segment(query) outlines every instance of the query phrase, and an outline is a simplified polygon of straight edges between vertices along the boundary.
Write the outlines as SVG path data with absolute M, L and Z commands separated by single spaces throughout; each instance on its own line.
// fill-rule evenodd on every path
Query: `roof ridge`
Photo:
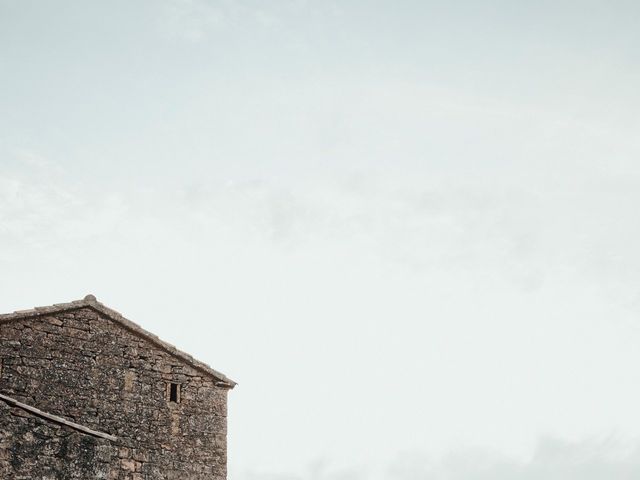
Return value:
M 82 299 L 66 303 L 60 303 L 49 306 L 35 307 L 31 309 L 15 311 L 12 313 L 0 314 L 0 324 L 15 320 L 41 316 L 68 310 L 88 307 L 112 320 L 133 333 L 151 342 L 168 353 L 182 360 L 197 369 L 217 379 L 217 386 L 232 389 L 237 383 L 203 362 L 198 360 L 169 343 L 164 341 L 157 336 L 125 317 L 120 313 L 99 302 L 94 295 L 89 294 Z

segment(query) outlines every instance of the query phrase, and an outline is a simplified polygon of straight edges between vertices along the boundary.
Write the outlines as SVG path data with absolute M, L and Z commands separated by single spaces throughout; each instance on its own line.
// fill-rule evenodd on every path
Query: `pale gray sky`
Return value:
M 0 1 L 0 312 L 66 301 L 94 292 L 98 299 L 240 382 L 230 397 L 230 478 L 241 480 L 512 480 L 632 479 L 640 476 L 640 237 L 640 135 L 640 29 L 640 7 L 632 1 L 310 1 L 306 0 Z

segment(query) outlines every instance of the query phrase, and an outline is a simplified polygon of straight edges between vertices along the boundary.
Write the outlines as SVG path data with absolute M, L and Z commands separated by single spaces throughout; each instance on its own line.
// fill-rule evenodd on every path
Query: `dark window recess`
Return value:
M 170 386 L 169 397 L 169 401 L 172 402 L 179 403 L 180 399 L 180 385 L 175 383 L 171 383 Z

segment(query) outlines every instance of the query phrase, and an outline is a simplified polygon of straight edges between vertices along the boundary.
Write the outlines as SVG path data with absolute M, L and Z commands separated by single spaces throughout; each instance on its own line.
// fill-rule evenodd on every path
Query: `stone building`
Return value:
M 109 479 L 114 480 L 222 480 L 226 479 L 227 394 L 236 384 L 229 378 L 170 345 L 97 301 L 94 296 L 90 295 L 79 301 L 0 315 L 0 478 L 15 480 Z

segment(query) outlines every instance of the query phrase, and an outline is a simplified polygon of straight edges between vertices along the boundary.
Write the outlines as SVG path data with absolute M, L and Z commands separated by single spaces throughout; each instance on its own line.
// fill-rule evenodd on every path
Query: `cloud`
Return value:
M 34 151 L 23 149 L 15 149 L 10 153 L 5 152 L 6 162 L 0 174 L 0 260 L 18 263 L 38 253 L 53 253 L 75 248 L 99 237 L 108 236 L 124 215 L 125 206 L 119 193 L 101 191 L 84 186 L 75 179 L 71 179 L 56 162 Z
M 219 33 L 228 33 L 234 30 L 244 31 L 253 28 L 263 28 L 270 29 L 276 27 L 280 22 L 279 16 L 275 13 L 275 9 L 257 5 L 252 5 L 248 2 L 238 2 L 226 0 L 213 1 L 209 0 L 166 0 L 159 16 L 159 26 L 164 33 L 173 38 L 179 38 L 192 43 L 198 43 L 209 39 Z
M 299 474 L 243 472 L 235 474 L 241 480 L 461 480 L 635 480 L 640 477 L 640 443 L 612 438 L 569 441 L 551 437 L 540 438 L 531 458 L 525 461 L 492 451 L 472 448 L 455 450 L 437 459 L 421 451 L 409 451 L 401 453 L 385 467 L 363 466 L 337 467 L 327 460 L 314 462 L 303 472 Z
M 640 241 L 640 228 L 633 220 L 633 205 L 640 203 L 640 196 L 631 179 L 614 174 L 595 177 L 589 172 L 577 172 L 568 183 L 557 184 L 532 177 L 528 185 L 517 177 L 475 178 L 466 175 L 417 173 L 411 177 L 359 171 L 308 180 L 193 183 L 190 187 L 141 185 L 119 189 L 83 184 L 65 174 L 58 165 L 36 153 L 21 152 L 21 167 L 0 172 L 0 241 L 52 249 L 73 244 L 80 245 L 99 237 L 101 241 L 116 240 L 124 229 L 141 238 L 155 237 L 187 244 L 205 242 L 224 233 L 235 242 L 252 242 L 259 239 L 274 247 L 290 251 L 320 248 L 367 252 L 382 262 L 419 272 L 439 270 L 498 274 L 525 292 L 541 289 L 549 278 L 576 276 L 591 279 L 634 309 L 640 299 L 635 289 L 640 281 L 640 255 L 632 246 Z
M 531 459 L 527 461 L 521 461 L 494 453 L 480 450 L 463 450 L 452 453 L 433 463 L 419 454 L 400 457 L 390 465 L 385 475 L 388 480 L 599 480 L 612 479 L 621 480 L 634 479 L 640 477 L 640 442 L 625 442 L 615 439 L 596 440 L 592 439 L 574 442 L 552 438 L 543 438 L 539 442 Z
M 207 2 L 202 0 L 171 0 L 164 3 L 164 9 L 160 18 L 160 26 L 169 36 L 181 38 L 187 41 L 196 43 L 205 39 L 211 31 L 219 30 L 229 26 L 230 20 L 228 13 L 225 9 L 221 7 L 224 3 Z

